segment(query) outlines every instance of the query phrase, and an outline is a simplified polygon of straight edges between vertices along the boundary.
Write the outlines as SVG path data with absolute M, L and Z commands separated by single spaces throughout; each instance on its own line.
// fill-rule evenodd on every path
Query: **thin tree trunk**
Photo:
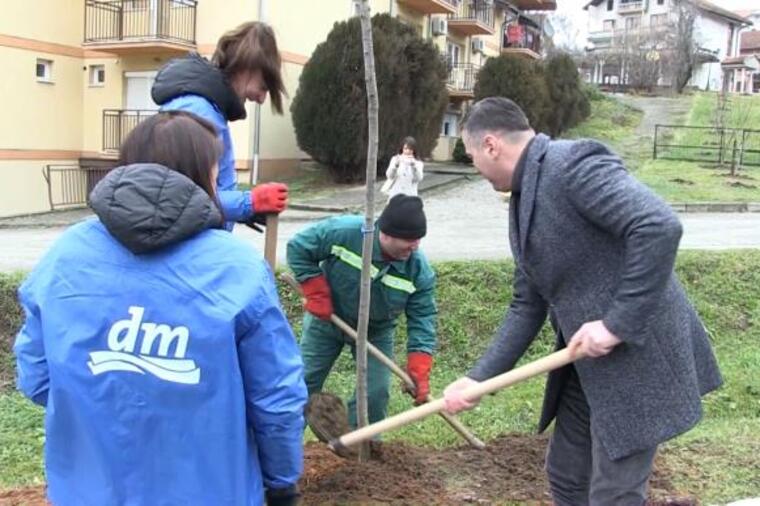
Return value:
M 368 138 L 366 169 L 366 191 L 364 231 L 362 254 L 362 265 L 358 322 L 358 335 L 356 359 L 357 369 L 356 396 L 357 424 L 360 428 L 368 425 L 367 378 L 367 344 L 369 313 L 370 307 L 372 257 L 374 240 L 374 188 L 376 175 L 378 136 L 378 96 L 375 69 L 371 21 L 368 0 L 359 0 L 362 41 L 368 113 Z M 369 443 L 362 443 L 359 453 L 360 462 L 369 460 Z

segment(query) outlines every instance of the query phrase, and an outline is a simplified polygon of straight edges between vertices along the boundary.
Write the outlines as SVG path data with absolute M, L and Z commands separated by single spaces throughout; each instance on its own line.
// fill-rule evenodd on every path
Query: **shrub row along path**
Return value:
M 444 190 L 440 189 L 423 195 L 428 221 L 428 234 L 421 246 L 431 260 L 500 259 L 510 255 L 507 236 L 508 206 L 506 199 L 493 191 L 487 181 L 462 179 Z M 685 231 L 680 247 L 690 249 L 715 249 L 760 248 L 760 213 L 689 213 L 680 215 Z M 42 228 L 38 227 L 0 228 L 0 271 L 31 269 L 50 245 L 66 228 L 61 226 Z M 279 224 L 278 261 L 284 263 L 286 242 L 299 230 L 327 214 L 300 212 Z M 234 233 L 263 252 L 264 240 L 262 235 L 243 226 L 237 226 Z

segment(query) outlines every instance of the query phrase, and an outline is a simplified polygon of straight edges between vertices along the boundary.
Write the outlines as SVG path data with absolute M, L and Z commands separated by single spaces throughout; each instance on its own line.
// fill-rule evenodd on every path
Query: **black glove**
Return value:
M 266 214 L 253 214 L 248 220 L 244 222 L 245 225 L 260 233 L 263 233 L 263 228 L 266 222 Z
M 295 484 L 288 487 L 272 489 L 267 489 L 266 494 L 266 502 L 267 506 L 295 506 L 298 504 L 300 495 Z

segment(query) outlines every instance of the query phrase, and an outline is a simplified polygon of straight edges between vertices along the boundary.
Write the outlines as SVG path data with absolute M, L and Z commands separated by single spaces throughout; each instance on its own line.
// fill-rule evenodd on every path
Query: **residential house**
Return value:
M 752 23 L 754 28 L 760 29 L 760 8 L 754 8 L 756 9 L 738 10 L 734 11 L 734 13 L 748 20 Z
M 588 53 L 593 64 L 586 69 L 586 80 L 597 84 L 630 84 L 630 62 L 618 56 L 625 51 L 624 45 L 634 46 L 639 50 L 644 49 L 643 55 L 647 60 L 660 63 L 656 84 L 662 86 L 670 85 L 673 77 L 668 74 L 668 57 L 673 54 L 673 34 L 676 21 L 676 8 L 673 0 L 591 0 L 584 7 L 588 12 Z M 694 0 L 696 15 L 694 30 L 698 51 L 697 56 L 698 64 L 689 82 L 689 86 L 705 90 L 744 90 L 740 82 L 744 62 L 736 62 L 731 59 L 739 55 L 739 36 L 741 31 L 752 24 L 749 20 L 706 0 Z
M 755 29 L 748 31 L 742 32 L 740 46 L 740 56 L 745 57 L 755 56 L 756 60 L 760 58 L 760 9 L 753 11 L 737 11 L 737 14 L 741 15 L 753 22 Z M 752 92 L 756 93 L 760 92 L 760 72 L 755 72 L 753 76 Z

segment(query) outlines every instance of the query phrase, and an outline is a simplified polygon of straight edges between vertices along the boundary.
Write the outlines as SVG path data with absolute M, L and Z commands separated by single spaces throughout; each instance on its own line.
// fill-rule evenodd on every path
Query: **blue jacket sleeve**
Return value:
M 217 188 L 219 199 L 225 218 L 228 222 L 235 222 L 246 221 L 253 213 L 250 192 L 237 190 L 234 153 L 228 124 L 222 113 L 210 102 L 203 97 L 196 95 L 183 95 L 173 99 L 162 106 L 161 110 L 183 110 L 194 114 L 212 123 L 218 132 L 218 137 L 223 146 L 223 152 L 219 161 L 219 173 L 217 179 Z
M 29 278 L 19 290 L 19 299 L 25 314 L 25 321 L 16 338 L 14 349 L 14 353 L 16 357 L 17 379 L 17 387 L 22 393 L 36 404 L 46 407 L 49 388 L 49 373 L 43 339 L 40 310 L 33 291 L 30 286 Z
M 303 436 L 304 424 L 303 413 L 307 398 L 301 355 L 292 330 L 281 308 L 272 275 L 262 260 L 260 273 L 256 278 L 262 280 L 254 299 L 238 318 L 238 350 L 245 391 L 247 419 L 258 449 L 264 484 L 267 489 L 282 488 L 296 484 L 303 470 Z

